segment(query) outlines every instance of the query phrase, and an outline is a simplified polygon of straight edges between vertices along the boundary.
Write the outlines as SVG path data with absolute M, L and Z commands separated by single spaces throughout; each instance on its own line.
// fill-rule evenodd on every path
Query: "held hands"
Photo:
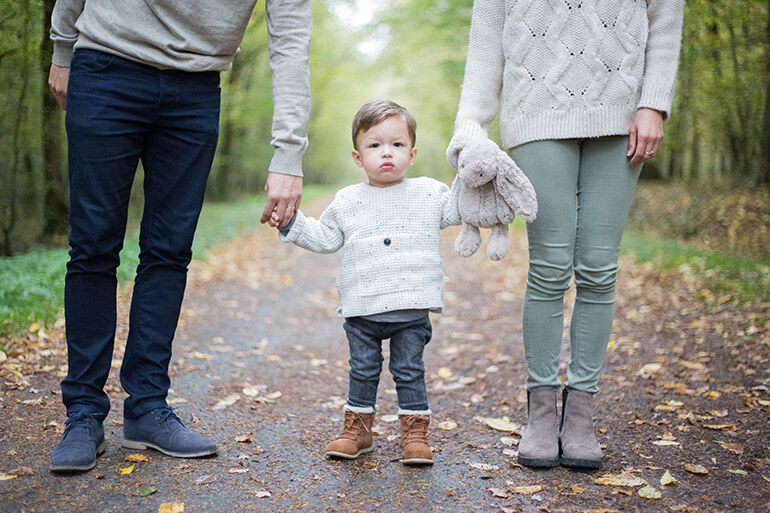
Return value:
M 51 64 L 48 81 L 49 86 L 54 97 L 62 110 L 66 110 L 67 104 L 67 90 L 70 67 L 63 67 Z
M 634 120 L 629 130 L 629 145 L 627 156 L 631 158 L 629 164 L 632 166 L 645 162 L 654 157 L 660 149 L 664 133 L 663 130 L 663 113 L 654 109 L 646 108 L 640 108 L 637 112 Z
M 296 176 L 270 172 L 265 184 L 266 202 L 260 221 L 262 223 L 268 222 L 269 225 L 276 228 L 281 228 L 287 225 L 291 220 L 299 206 L 301 201 L 303 180 L 302 176 Z

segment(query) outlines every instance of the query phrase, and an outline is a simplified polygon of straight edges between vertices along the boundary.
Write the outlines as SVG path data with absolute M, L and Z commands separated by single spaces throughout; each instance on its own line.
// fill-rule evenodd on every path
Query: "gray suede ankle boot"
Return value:
M 553 467 L 559 465 L 558 422 L 556 404 L 557 390 L 535 390 L 528 393 L 528 417 L 526 429 L 519 443 L 519 452 L 517 460 L 520 464 L 532 467 Z
M 561 451 L 560 461 L 563 466 L 594 469 L 599 468 L 602 458 L 602 452 L 595 435 L 593 420 L 593 394 L 586 392 L 564 388 L 563 395 L 562 419 L 559 438 Z

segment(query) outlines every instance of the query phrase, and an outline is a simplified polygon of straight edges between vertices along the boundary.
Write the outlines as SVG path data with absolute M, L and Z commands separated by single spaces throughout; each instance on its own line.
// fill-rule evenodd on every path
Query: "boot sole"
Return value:
M 326 454 L 327 457 L 333 457 L 345 459 L 355 459 L 359 456 L 366 453 L 372 452 L 374 448 L 372 446 L 360 450 L 354 454 L 349 454 L 336 451 L 327 451 Z
M 217 449 L 195 452 L 185 453 L 172 451 L 161 447 L 152 443 L 135 441 L 124 439 L 122 442 L 122 447 L 137 450 L 145 450 L 149 448 L 153 449 L 170 456 L 180 458 L 197 458 L 212 455 L 217 453 Z
M 543 459 L 523 457 L 520 455 L 516 457 L 518 463 L 529 467 L 550 468 L 554 467 L 559 466 L 560 462 L 559 458 L 553 459 Z
M 431 459 L 421 458 L 412 458 L 408 459 L 401 459 L 400 462 L 406 465 L 431 465 L 435 462 Z
M 577 468 L 594 469 L 598 469 L 601 464 L 601 460 L 597 460 L 577 459 L 568 458 L 561 456 L 560 461 L 561 465 L 568 467 Z
M 93 462 L 87 465 L 55 465 L 51 464 L 49 467 L 49 470 L 55 472 L 82 471 L 87 471 L 93 469 L 96 465 L 96 458 Z M 97 447 L 96 450 L 96 456 L 97 458 L 106 451 L 106 447 L 107 443 L 105 438 Z

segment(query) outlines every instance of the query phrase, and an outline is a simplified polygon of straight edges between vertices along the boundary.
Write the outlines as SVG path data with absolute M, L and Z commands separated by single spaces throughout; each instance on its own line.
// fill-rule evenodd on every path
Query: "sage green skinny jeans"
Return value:
M 598 390 L 598 383 L 614 317 L 615 288 L 619 248 L 635 186 L 642 166 L 629 166 L 627 135 L 600 138 L 536 141 L 517 146 L 509 152 L 534 186 L 539 206 L 537 219 L 527 226 L 529 247 L 529 267 L 523 313 L 523 333 L 528 374 L 527 389 L 558 389 L 561 385 L 558 376 L 564 317 L 564 292 L 568 289 L 573 270 L 577 289 L 570 327 L 570 358 L 567 368 L 567 387 L 595 394 Z

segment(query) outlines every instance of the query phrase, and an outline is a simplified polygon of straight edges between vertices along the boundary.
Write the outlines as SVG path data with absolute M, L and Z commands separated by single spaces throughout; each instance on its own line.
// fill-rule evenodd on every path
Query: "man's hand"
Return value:
M 629 130 L 629 145 L 627 157 L 631 157 L 630 165 L 633 166 L 653 158 L 660 149 L 663 137 L 663 114 L 659 111 L 648 108 L 639 108 L 634 120 Z
M 281 228 L 285 226 L 290 222 L 301 202 L 303 182 L 303 178 L 300 176 L 289 175 L 270 172 L 265 184 L 266 204 L 260 220 L 261 224 L 269 221 L 270 226 Z
M 52 64 L 49 73 L 48 83 L 52 93 L 62 110 L 66 110 L 67 102 L 67 90 L 70 67 L 63 67 Z

